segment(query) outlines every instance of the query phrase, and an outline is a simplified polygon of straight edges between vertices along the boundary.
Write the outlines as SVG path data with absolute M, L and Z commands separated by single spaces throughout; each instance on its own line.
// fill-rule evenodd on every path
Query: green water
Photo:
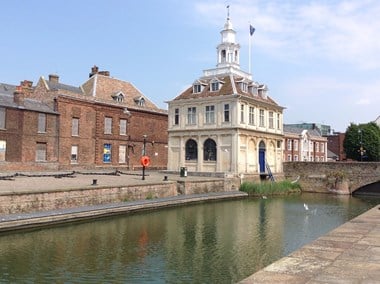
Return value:
M 380 203 L 380 198 L 373 199 L 304 194 L 294 196 L 260 199 L 248 199 L 208 203 L 167 209 L 111 218 L 87 223 L 68 225 L 29 232 L 19 232 L 14 234 L 0 235 L 0 283 L 233 283 L 241 280 L 274 261 Z M 305 210 L 304 203 L 308 204 L 309 210 Z

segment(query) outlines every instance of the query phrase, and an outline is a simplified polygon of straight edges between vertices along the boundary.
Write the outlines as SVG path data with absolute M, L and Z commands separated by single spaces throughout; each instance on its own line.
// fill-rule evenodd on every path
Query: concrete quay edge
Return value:
M 31 213 L 25 213 L 6 215 L 0 216 L 0 232 L 8 232 L 20 230 L 31 229 L 47 226 L 83 221 L 118 215 L 164 208 L 210 201 L 244 198 L 248 196 L 245 192 L 232 191 L 230 192 L 214 192 L 201 194 L 181 195 L 171 197 L 145 200 L 139 200 L 126 202 L 97 205 L 47 211 L 42 211 Z
M 333 283 L 380 283 L 380 204 L 324 235 L 286 256 L 239 282 L 241 284 L 256 283 L 254 284 L 273 283 L 294 283 L 301 284 L 306 283 L 310 284 Z

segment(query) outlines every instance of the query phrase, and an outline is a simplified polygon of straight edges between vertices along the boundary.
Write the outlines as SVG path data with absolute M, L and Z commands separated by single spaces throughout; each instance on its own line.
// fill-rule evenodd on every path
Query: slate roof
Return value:
M 35 111 L 45 113 L 59 114 L 50 107 L 44 103 L 43 102 L 31 99 L 25 98 L 24 101 L 23 105 L 21 106 L 15 103 L 14 100 L 13 94 L 11 95 L 0 93 L 0 106 L 11 108 L 25 109 L 26 110 Z
M 14 91 L 15 91 L 16 87 L 15 85 L 6 84 L 4 83 L 0 83 L 0 94 L 13 95 Z
M 285 134 L 288 133 L 290 134 L 301 135 L 304 130 L 307 130 L 308 134 L 313 137 L 322 137 L 320 133 L 317 129 L 306 129 L 298 127 L 291 126 L 284 124 L 283 127 L 283 131 Z
M 50 90 L 64 90 L 79 94 L 83 94 L 82 88 L 73 86 L 55 82 L 47 80 L 45 80 L 46 83 Z
M 184 100 L 194 98 L 202 98 L 222 96 L 233 95 L 240 95 L 243 97 L 251 98 L 255 100 L 277 106 L 279 106 L 270 96 L 263 97 L 259 95 L 255 95 L 249 92 L 244 92 L 241 88 L 241 84 L 238 83 L 246 79 L 235 75 L 229 74 L 219 76 L 211 77 L 204 77 L 196 80 L 204 86 L 204 89 L 199 93 L 193 93 L 193 85 L 188 88 L 175 98 L 174 97 L 173 101 L 180 100 Z M 218 91 L 211 91 L 211 82 L 214 80 L 218 80 L 222 85 Z M 255 83 L 252 81 L 247 81 L 248 85 L 252 85 Z M 263 85 L 258 86 L 263 88 Z

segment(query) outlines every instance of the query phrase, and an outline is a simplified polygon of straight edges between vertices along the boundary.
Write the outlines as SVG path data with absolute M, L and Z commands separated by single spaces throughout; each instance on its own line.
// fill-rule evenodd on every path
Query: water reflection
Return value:
M 45 283 L 49 282 L 86 283 L 101 282 L 116 283 L 187 283 L 192 282 L 203 283 L 208 282 L 229 283 L 239 281 L 263 267 L 352 218 L 377 204 L 380 200 L 343 197 L 333 197 L 329 195 L 297 195 L 284 198 L 252 199 L 228 201 L 175 208 L 103 220 L 94 222 L 0 236 L 0 270 L 3 282 L 34 282 Z M 303 203 L 308 204 L 309 210 L 305 210 Z

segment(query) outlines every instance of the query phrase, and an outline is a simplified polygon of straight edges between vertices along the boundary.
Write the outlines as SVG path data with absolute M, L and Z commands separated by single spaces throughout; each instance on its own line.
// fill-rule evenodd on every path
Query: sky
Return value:
M 225 6 L 229 5 L 230 16 L 240 46 L 240 65 L 242 70 L 249 71 L 249 53 L 251 52 L 251 72 L 255 81 L 268 86 L 270 96 L 280 105 L 284 107 L 284 123 L 298 123 L 309 122 L 327 124 L 335 131 L 344 132 L 350 123 L 365 123 L 375 120 L 380 114 L 380 0 L 302 0 L 235 0 L 231 1 L 203 0 L 184 1 L 180 0 L 80 0 L 50 1 L 44 0 L 13 0 L 1 1 L 0 34 L 0 82 L 17 85 L 23 80 L 32 80 L 35 85 L 41 76 L 48 78 L 49 73 L 59 75 L 61 83 L 79 86 L 87 80 L 91 67 L 95 65 L 101 70 L 109 70 L 112 77 L 130 82 L 159 107 L 167 110 L 167 102 L 173 99 L 203 74 L 203 70 L 215 67 L 217 62 L 216 46 L 221 42 L 221 33 L 228 13 Z M 256 28 L 251 40 L 251 51 L 249 49 L 249 24 Z

